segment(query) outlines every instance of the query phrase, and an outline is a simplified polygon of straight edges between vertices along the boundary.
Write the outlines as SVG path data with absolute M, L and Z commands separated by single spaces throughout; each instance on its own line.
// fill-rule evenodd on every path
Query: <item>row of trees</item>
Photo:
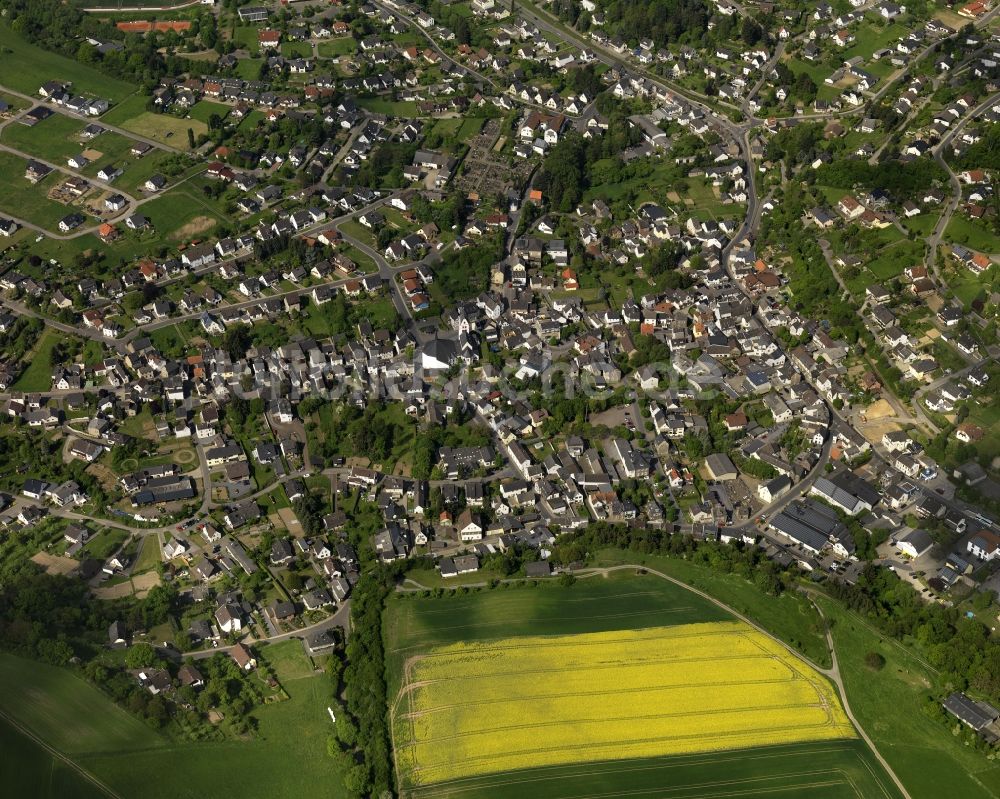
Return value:
M 697 540 L 690 536 L 672 534 L 666 530 L 647 528 L 634 528 L 597 521 L 584 529 L 561 535 L 554 546 L 552 559 L 558 563 L 585 562 L 591 553 L 610 547 L 645 554 L 678 557 L 709 567 L 718 572 L 736 574 L 753 583 L 761 590 L 772 596 L 780 595 L 794 582 L 794 576 L 781 569 L 758 548 Z
M 345 785 L 355 796 L 381 796 L 392 790 L 393 785 L 392 754 L 389 737 L 387 710 L 388 706 L 384 644 L 382 634 L 382 613 L 385 601 L 404 566 L 397 564 L 390 566 L 369 564 L 354 589 L 351 602 L 351 634 L 346 649 L 348 663 L 344 673 L 346 702 L 356 729 L 356 744 L 357 766 L 348 772 Z

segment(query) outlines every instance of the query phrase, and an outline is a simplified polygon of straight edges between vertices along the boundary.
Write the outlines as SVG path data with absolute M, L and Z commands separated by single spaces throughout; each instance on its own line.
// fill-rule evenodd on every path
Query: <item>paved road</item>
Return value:
M 295 638 L 305 639 L 308 634 L 335 627 L 341 627 L 344 632 L 345 642 L 350 632 L 350 609 L 351 601 L 349 597 L 340 606 L 334 614 L 320 621 L 306 627 L 288 632 L 261 638 L 248 637 L 241 642 L 245 645 L 250 645 L 264 643 L 275 643 Z M 182 657 L 190 657 L 195 660 L 209 658 L 220 652 L 228 653 L 234 649 L 236 645 L 227 645 L 183 654 Z
M 146 143 L 152 147 L 175 153 L 186 153 L 184 151 L 158 141 L 119 127 L 105 121 L 100 117 L 96 119 L 87 116 L 86 120 L 99 122 L 101 126 L 108 130 L 118 133 L 128 138 Z M 46 100 L 14 90 L 6 86 L 0 85 L 0 89 L 6 93 L 25 100 L 35 105 L 44 105 L 59 113 L 63 113 L 61 107 Z
M 107 192 L 122 194 L 128 203 L 124 209 L 120 211 L 103 218 L 101 223 L 84 228 L 80 227 L 68 233 L 61 233 L 44 228 L 27 220 L 10 216 L 23 227 L 42 233 L 51 238 L 61 240 L 69 240 L 97 231 L 103 222 L 111 222 L 123 219 L 132 213 L 140 203 L 137 199 L 128 193 L 100 180 L 95 177 L 90 177 L 64 164 L 57 164 L 35 155 L 28 154 L 8 145 L 0 144 L 0 151 L 10 153 L 26 160 L 30 159 L 47 166 L 54 171 L 54 178 L 62 174 L 77 177 Z M 20 124 L 19 121 L 31 108 L 0 122 L 0 132 L 11 124 Z M 66 210 L 67 215 L 75 210 L 80 210 L 81 206 L 67 205 Z M 9 216 L 9 212 L 5 209 L 4 213 Z M 0 86 L 6 92 L 6 87 Z
M 830 669 L 821 669 L 819 670 L 832 680 L 836 686 L 846 713 L 859 734 L 896 786 L 905 799 L 912 799 L 905 786 L 879 751 L 858 720 L 851 709 L 839 667 L 839 663 L 832 635 L 830 631 L 829 624 L 825 624 L 825 635 L 827 644 L 831 657 L 832 664 Z M 810 600 L 821 617 L 826 622 L 823 612 L 810 595 Z
M 978 105 L 950 129 L 933 151 L 934 160 L 948 173 L 950 187 L 952 193 L 933 231 L 927 239 L 927 248 L 924 259 L 924 264 L 933 275 L 938 283 L 942 283 L 937 264 L 937 255 L 942 238 L 953 215 L 961 202 L 963 194 L 960 181 L 944 158 L 948 146 L 967 123 L 976 119 L 1000 100 L 1000 91 Z

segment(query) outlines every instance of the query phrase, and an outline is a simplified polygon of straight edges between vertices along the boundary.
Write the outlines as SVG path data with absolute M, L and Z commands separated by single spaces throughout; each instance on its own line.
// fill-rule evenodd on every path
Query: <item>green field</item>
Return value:
M 662 799 L 720 799 L 725 796 L 745 799 L 774 799 L 778 797 L 821 799 L 876 799 L 899 796 L 884 780 L 880 782 L 873 776 L 879 767 L 862 742 L 853 740 L 755 748 L 751 750 L 658 758 L 613 761 L 534 769 L 458 781 L 414 790 L 406 794 L 415 798 L 482 799 L 519 799 L 524 796 L 571 798 L 646 796 Z
M 65 670 L 3 654 L 0 658 L 0 709 L 16 722 L 25 726 L 53 747 L 70 756 L 91 755 L 102 752 L 123 752 L 165 745 L 165 741 L 141 721 L 115 706 L 95 688 Z
M 855 42 L 850 46 L 841 50 L 837 48 L 838 55 L 845 61 L 858 56 L 868 60 L 876 50 L 886 46 L 886 42 L 894 41 L 908 32 L 907 26 L 900 22 L 896 22 L 886 25 L 875 24 L 865 21 L 855 31 Z
M 903 240 L 884 247 L 875 258 L 865 264 L 870 272 L 881 281 L 887 281 L 901 274 L 905 268 L 919 262 L 923 255 L 925 248 L 923 241 Z
M 599 198 L 605 200 L 617 214 L 631 207 L 637 208 L 643 204 L 652 201 L 662 204 L 669 193 L 675 191 L 682 174 L 677 165 L 671 161 L 654 158 L 641 158 L 628 164 L 627 177 L 618 175 L 614 159 L 604 159 L 594 162 L 590 167 L 591 186 L 584 194 L 583 200 L 585 204 Z M 681 203 L 675 203 L 670 199 L 669 204 L 677 207 L 682 221 L 695 211 L 700 218 L 735 217 L 742 215 L 741 205 L 724 206 L 715 196 L 711 186 L 702 178 L 685 179 L 688 184 L 688 192 L 679 192 Z M 691 203 L 682 202 L 690 199 Z
M 12 115 L 19 111 L 24 110 L 30 107 L 30 104 L 25 100 L 20 97 L 4 92 L 0 91 L 0 99 L 7 103 L 9 107 L 8 113 Z
M 96 160 L 84 167 L 82 171 L 85 175 L 96 177 L 98 171 L 108 162 L 113 162 L 123 169 L 123 175 L 115 180 L 115 186 L 120 189 L 124 188 L 130 174 L 135 169 L 137 165 L 154 159 L 159 150 L 152 151 L 141 159 L 136 159 L 129 153 L 136 140 L 109 130 L 93 141 L 87 144 L 87 148 L 101 153 L 101 158 Z M 133 187 L 125 191 L 132 191 Z
M 142 540 L 140 551 L 131 573 L 137 575 L 156 568 L 162 560 L 160 547 L 158 542 L 156 536 L 145 536 Z
M 62 799 L 67 796 L 76 799 L 103 799 L 106 794 L 26 735 L 4 720 L 0 718 L 0 747 L 4 753 L 0 760 L 0 781 L 9 795 L 31 799 Z
M 150 176 L 156 173 L 166 173 L 164 167 L 166 163 L 178 157 L 178 155 L 164 150 L 154 149 L 138 160 L 132 160 L 125 164 L 123 174 L 116 182 L 116 186 L 124 191 L 135 193 Z M 169 184 L 174 185 L 184 176 L 204 167 L 200 165 L 195 166 L 192 161 L 192 166 L 187 168 L 185 172 L 179 175 L 169 175 Z M 103 134 L 99 141 L 109 134 Z
M 910 232 L 911 236 L 918 237 L 926 237 L 932 232 L 938 220 L 938 216 L 930 213 L 923 213 L 915 217 L 902 219 L 901 221 L 905 228 Z
M 84 148 L 78 136 L 85 124 L 82 120 L 59 113 L 55 114 L 31 127 L 14 122 L 7 125 L 0 136 L 2 143 L 26 153 L 59 165 L 65 165 L 66 159 L 81 152 Z
M 143 206 L 142 211 L 151 221 L 159 234 L 175 241 L 185 241 L 202 237 L 217 224 L 226 220 L 219 208 L 201 194 L 195 187 L 185 184 L 167 192 Z
M 74 92 L 94 94 L 118 102 L 133 92 L 135 87 L 125 82 L 110 77 L 93 68 L 57 54 L 48 52 L 25 41 L 4 24 L 0 24 L 0 83 L 16 91 L 36 96 L 39 87 L 48 80 L 72 80 Z
M 714 597 L 793 647 L 820 667 L 830 667 L 830 658 L 823 632 L 823 623 L 814 607 L 799 594 L 787 591 L 776 597 L 764 594 L 756 585 L 738 575 L 723 573 L 685 559 L 656 556 L 638 556 L 632 552 L 608 549 L 597 552 L 593 564 L 601 567 L 632 563 L 641 563 L 666 574 Z
M 238 61 L 234 70 L 237 76 L 245 80 L 251 81 L 260 80 L 261 63 L 266 63 L 258 56 L 252 56 L 249 58 L 240 58 Z M 255 111 L 250 113 L 252 114 L 261 112 Z
M 460 142 L 465 143 L 480 132 L 485 122 L 485 118 L 479 117 L 450 117 L 437 120 L 433 125 L 430 132 L 431 135 L 436 134 L 444 138 L 452 137 Z
M 857 741 L 839 740 L 825 742 L 787 745 L 705 755 L 687 755 L 581 763 L 457 779 L 416 788 L 402 793 L 413 797 L 628 796 L 702 797 L 747 796 L 894 797 L 898 795 L 865 747 Z M 626 630 L 728 620 L 728 612 L 680 586 L 650 575 L 640 576 L 629 570 L 581 579 L 568 588 L 553 582 L 537 586 L 448 594 L 437 599 L 391 596 L 385 616 L 385 635 L 390 697 L 396 696 L 403 682 L 406 659 L 458 642 L 480 642 L 524 636 L 548 636 Z
M 168 113 L 160 114 L 145 110 L 147 98 L 136 95 L 110 110 L 102 119 L 108 123 L 176 149 L 185 150 L 189 148 L 187 130 L 191 129 L 196 137 L 207 132 L 208 128 L 206 123 L 198 119 L 184 119 Z
M 31 352 L 29 360 L 25 369 L 14 384 L 14 388 L 19 391 L 48 391 L 52 386 L 52 369 L 51 354 L 61 335 L 50 329 L 46 329 Z
M 115 162 L 124 169 L 124 173 L 114 184 L 122 190 L 132 192 L 152 174 L 158 170 L 157 165 L 173 155 L 157 148 L 140 159 L 133 158 L 129 153 L 136 140 L 113 131 L 107 131 L 94 140 L 84 142 L 78 136 L 85 123 L 77 119 L 58 113 L 30 128 L 16 123 L 7 125 L 0 136 L 2 143 L 31 155 L 64 167 L 67 159 L 86 150 L 92 150 L 101 155 L 92 159 L 80 172 L 88 177 L 96 178 L 98 171 L 109 162 Z
M 259 727 L 254 739 L 219 742 L 173 741 L 147 727 L 69 671 L 6 655 L 0 655 L 0 709 L 129 799 L 199 799 L 206 796 L 239 796 L 243 799 L 291 799 L 315 794 L 318 785 L 340 785 L 342 778 L 326 753 L 326 740 L 331 728 L 326 708 L 331 699 L 328 677 L 314 671 L 298 640 L 260 647 L 260 657 L 272 664 L 280 684 L 291 698 L 262 706 L 253 712 Z M 60 766 L 52 770 L 52 785 L 40 785 L 38 792 L 28 792 L 32 775 L 12 775 L 26 790 L 4 794 L 24 799 L 39 799 L 47 796 L 88 799 L 96 794 L 80 781 L 71 782 L 72 773 Z M 0 724 L 0 743 L 9 740 L 41 766 L 48 767 L 42 750 L 32 750 L 29 741 Z M 8 770 L 8 749 L 0 760 L 0 774 Z
M 197 120 L 207 125 L 212 114 L 216 114 L 221 118 L 225 119 L 231 110 L 231 106 L 206 100 L 202 100 L 192 107 L 189 111 L 189 115 L 193 120 Z
M 641 577 L 619 573 L 609 579 L 589 578 L 568 589 L 545 585 L 521 590 L 507 589 L 451 595 L 430 602 L 394 597 L 389 602 L 386 621 L 391 695 L 398 689 L 403 661 L 412 654 L 433 646 L 525 635 L 547 635 L 602 632 L 611 630 L 726 620 L 732 618 L 722 610 L 684 589 L 652 576 Z
M 73 209 L 47 198 L 48 191 L 67 176 L 64 172 L 55 171 L 40 182 L 33 185 L 23 178 L 26 162 L 25 158 L 5 152 L 0 152 L 0 174 L 7 176 L 4 186 L 4 190 L 0 195 L 0 210 L 54 232 L 58 230 L 58 221 L 70 213 Z
M 985 253 L 991 254 L 1000 252 L 1000 238 L 990 228 L 989 223 L 971 219 L 961 213 L 956 213 L 949 222 L 943 237 L 946 241 L 960 244 Z
M 716 195 L 715 190 L 710 181 L 705 180 L 689 179 L 689 187 L 683 198 L 685 202 L 685 213 L 689 213 L 693 216 L 704 220 L 731 218 L 735 216 L 742 216 L 744 206 L 740 204 L 724 204 Z
M 832 601 L 820 599 L 820 605 L 829 620 L 849 701 L 858 720 L 915 799 L 930 799 L 947 795 L 967 799 L 986 799 L 1000 794 L 1000 766 L 987 761 L 982 755 L 965 747 L 951 735 L 947 727 L 924 714 L 921 705 L 931 696 L 931 686 L 939 682 L 940 676 L 909 649 L 872 630 L 864 621 Z M 880 652 L 886 659 L 886 666 L 875 673 L 865 665 L 865 654 L 871 651 Z

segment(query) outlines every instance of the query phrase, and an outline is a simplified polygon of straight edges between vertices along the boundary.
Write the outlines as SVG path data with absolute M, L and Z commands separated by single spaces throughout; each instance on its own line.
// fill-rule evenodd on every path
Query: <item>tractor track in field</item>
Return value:
M 611 572 L 631 570 L 652 575 L 692 592 L 754 629 L 830 680 L 836 689 L 845 713 L 852 726 L 904 799 L 912 799 L 901 781 L 878 750 L 872 740 L 863 729 L 851 710 L 848 701 L 831 635 L 827 629 L 826 639 L 832 665 L 828 668 L 821 667 L 808 657 L 758 625 L 749 618 L 707 593 L 671 576 L 650 567 L 638 564 L 624 564 L 583 570 L 577 576 L 583 578 L 600 576 L 607 577 Z M 425 680 L 409 684 L 414 666 L 425 657 L 416 654 L 405 661 L 403 672 L 403 681 L 395 699 L 390 714 L 391 735 L 394 743 L 398 740 L 395 733 L 395 722 L 400 703 L 407 700 L 410 704 L 407 713 L 401 715 L 411 728 L 410 742 L 414 742 L 413 733 L 414 719 L 432 711 L 415 711 L 412 702 L 413 691 L 419 686 L 439 682 L 435 680 Z M 398 785 L 402 770 L 398 759 L 394 758 Z M 421 770 L 418 764 L 412 762 L 407 770 L 411 773 Z M 718 797 L 724 794 L 711 794 Z
M 75 761 L 55 748 L 33 733 L 27 728 L 4 711 L 0 710 L 0 717 L 15 729 L 36 744 L 53 757 L 71 769 L 84 779 L 92 784 L 111 799 L 124 799 L 121 795 L 97 777 Z

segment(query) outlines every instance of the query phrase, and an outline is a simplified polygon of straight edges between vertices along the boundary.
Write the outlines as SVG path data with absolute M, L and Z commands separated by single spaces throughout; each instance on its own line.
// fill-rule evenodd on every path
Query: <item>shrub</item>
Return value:
M 865 663 L 867 667 L 873 671 L 879 671 L 883 669 L 886 663 L 885 657 L 878 652 L 870 651 L 865 654 Z

